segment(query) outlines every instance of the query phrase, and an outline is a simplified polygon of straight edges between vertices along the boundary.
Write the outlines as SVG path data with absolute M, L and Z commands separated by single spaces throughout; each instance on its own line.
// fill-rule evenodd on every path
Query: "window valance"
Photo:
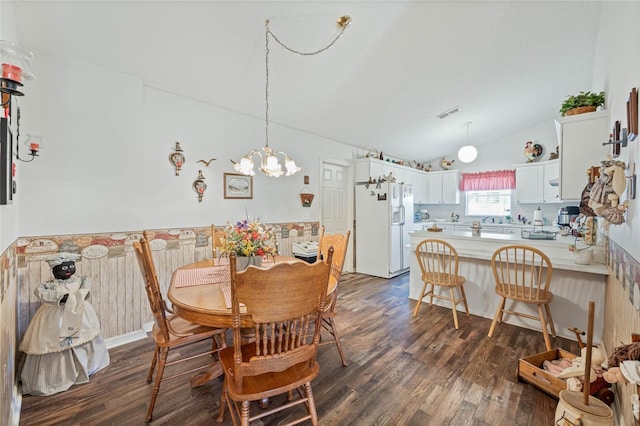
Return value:
M 462 173 L 460 188 L 461 191 L 475 191 L 498 190 L 511 190 L 516 188 L 515 170 L 501 170 L 499 171 L 493 171 L 474 173 Z

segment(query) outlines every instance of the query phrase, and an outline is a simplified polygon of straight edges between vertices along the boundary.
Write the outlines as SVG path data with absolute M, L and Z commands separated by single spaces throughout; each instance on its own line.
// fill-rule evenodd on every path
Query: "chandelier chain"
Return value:
M 315 51 L 307 52 L 298 51 L 290 47 L 281 41 L 279 39 L 269 28 L 269 20 L 265 20 L 265 25 L 265 103 L 265 136 L 266 146 L 269 146 L 269 137 L 268 133 L 269 121 L 269 51 L 270 53 L 269 44 L 269 34 L 280 45 L 287 50 L 293 53 L 303 56 L 312 56 L 323 52 L 333 46 L 342 35 L 346 29 L 346 25 L 342 26 L 338 34 L 329 44 L 322 48 Z
M 269 137 L 268 133 L 269 119 L 269 37 L 268 20 L 266 24 L 265 41 L 265 136 L 266 146 L 269 146 Z
M 268 21 L 266 24 L 267 27 L 266 32 L 272 36 L 277 43 L 287 50 L 293 53 L 303 56 L 310 56 L 318 54 L 323 52 L 331 47 L 337 42 L 344 32 L 346 28 L 346 26 L 342 28 L 335 38 L 327 45 L 324 47 L 315 51 L 308 52 L 304 52 L 296 50 L 290 47 L 284 43 L 280 41 L 276 35 L 270 30 L 268 26 Z

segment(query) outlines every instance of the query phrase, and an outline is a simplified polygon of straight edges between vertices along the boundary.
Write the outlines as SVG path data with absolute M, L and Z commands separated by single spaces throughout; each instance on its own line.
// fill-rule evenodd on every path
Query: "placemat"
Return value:
M 204 268 L 182 269 L 176 271 L 175 282 L 175 288 L 194 286 L 208 284 L 222 283 L 230 281 L 230 273 L 228 265 L 221 267 L 208 267 Z
M 221 284 L 220 283 L 220 288 L 223 293 L 227 309 L 231 309 L 232 306 L 231 291 L 230 283 L 226 282 Z M 240 302 L 240 306 L 244 306 L 244 304 Z

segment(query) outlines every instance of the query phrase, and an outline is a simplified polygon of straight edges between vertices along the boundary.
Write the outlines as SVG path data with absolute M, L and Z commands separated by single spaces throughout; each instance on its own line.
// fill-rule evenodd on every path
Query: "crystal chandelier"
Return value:
M 270 177 L 290 176 L 300 171 L 300 167 L 296 165 L 295 161 L 282 151 L 274 151 L 269 145 L 269 36 L 272 36 L 275 41 L 290 52 L 305 56 L 318 54 L 332 46 L 341 36 L 352 19 L 348 16 L 343 16 L 338 19 L 336 24 L 340 31 L 338 35 L 326 46 L 314 52 L 302 52 L 294 50 L 281 42 L 271 31 L 269 27 L 269 20 L 265 20 L 265 146 L 261 149 L 253 149 L 250 151 L 237 162 L 231 160 L 234 165 L 234 170 L 242 174 L 251 176 L 255 175 L 254 168 L 254 156 L 257 155 L 260 160 L 259 170 L 264 174 Z M 278 155 L 282 155 L 284 167 L 280 162 Z

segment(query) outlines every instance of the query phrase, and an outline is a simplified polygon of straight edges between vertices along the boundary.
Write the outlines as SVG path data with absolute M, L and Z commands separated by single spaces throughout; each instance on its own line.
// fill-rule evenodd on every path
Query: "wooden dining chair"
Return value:
M 225 333 L 227 329 L 212 328 L 191 323 L 175 315 L 168 307 L 161 293 L 156 271 L 148 240 L 143 236 L 139 241 L 132 244 L 136 254 L 144 282 L 149 304 L 154 318 L 154 322 L 151 334 L 155 344 L 154 354 L 147 377 L 147 383 L 151 383 L 156 365 L 157 369 L 145 422 L 151 422 L 155 404 L 160 388 L 161 382 L 213 366 L 218 363 L 213 358 L 213 354 L 218 352 L 226 346 Z M 212 346 L 205 351 L 187 356 L 181 356 L 178 352 L 171 361 L 167 361 L 170 350 L 191 344 L 201 342 L 208 339 L 212 339 Z M 175 369 L 170 376 L 164 376 L 165 367 L 171 366 L 203 356 L 208 356 L 209 360 L 204 364 L 184 370 Z
M 329 333 L 333 338 L 339 352 L 343 366 L 347 366 L 347 362 L 342 348 L 340 338 L 335 324 L 336 308 L 340 283 L 349 240 L 350 234 L 350 230 L 343 234 L 325 234 L 325 229 L 323 225 L 320 232 L 317 259 L 326 260 L 329 247 L 333 247 L 333 257 L 331 265 L 331 276 L 329 282 L 329 287 L 322 320 L 323 329 Z M 330 339 L 329 341 L 321 341 L 321 345 L 333 343 Z
M 319 366 L 316 359 L 324 307 L 333 253 L 330 248 L 326 261 L 309 264 L 305 262 L 283 262 L 266 269 L 250 266 L 244 272 L 237 272 L 234 253 L 230 254 L 232 312 L 233 320 L 233 346 L 224 349 L 219 353 L 225 376 L 223 386 L 218 422 L 223 422 L 225 410 L 228 406 L 234 424 L 247 425 L 252 421 L 301 404 L 306 408 L 306 414 L 290 424 L 310 420 L 314 426 L 318 422 L 311 382 L 319 373 Z M 287 393 L 289 401 L 250 415 L 250 402 L 272 397 Z M 252 321 L 255 338 L 253 342 L 242 345 L 241 324 L 248 319 Z M 293 390 L 297 390 L 298 398 L 294 400 Z M 308 333 L 311 327 L 315 328 L 313 334 Z
M 433 306 L 433 298 L 450 301 L 452 310 L 455 329 L 459 328 L 457 312 L 457 305 L 462 302 L 467 316 L 469 316 L 468 306 L 464 289 L 465 277 L 459 274 L 459 261 L 456 249 L 448 242 L 436 239 L 425 239 L 416 246 L 416 254 L 421 273 L 421 278 L 424 283 L 414 311 L 413 316 L 417 315 L 424 298 L 428 296 L 430 306 Z M 448 289 L 450 294 L 446 295 L 436 292 L 437 287 Z M 457 299 L 454 292 L 456 288 L 460 293 Z
M 540 321 L 546 347 L 548 351 L 552 350 L 548 329 L 550 329 L 552 337 L 556 337 L 555 329 L 549 304 L 553 301 L 553 295 L 550 290 L 553 268 L 550 260 L 546 254 L 537 248 L 521 245 L 508 245 L 500 248 L 493 253 L 491 260 L 491 264 L 496 285 L 495 292 L 501 298 L 488 333 L 489 338 L 493 335 L 496 324 L 503 321 L 504 313 Z M 507 299 L 511 302 L 509 308 L 514 309 L 518 306 L 517 302 L 537 307 L 537 315 L 522 311 L 510 310 L 505 308 Z

